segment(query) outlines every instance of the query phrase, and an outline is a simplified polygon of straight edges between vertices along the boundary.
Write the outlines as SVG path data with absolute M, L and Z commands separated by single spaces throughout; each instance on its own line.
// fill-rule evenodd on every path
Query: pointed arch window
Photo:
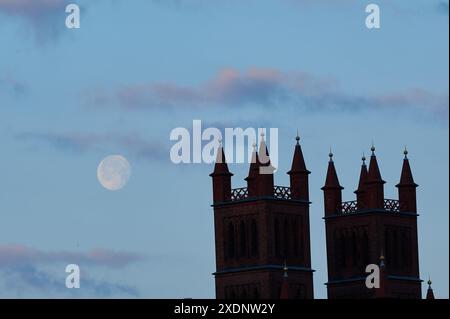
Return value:
M 290 249 L 289 236 L 288 238 L 289 233 L 288 222 L 287 218 L 284 219 L 283 232 L 283 256 L 285 257 L 290 256 Z
M 234 258 L 235 256 L 235 231 L 234 227 L 233 222 L 229 222 L 227 232 L 227 253 L 229 258 Z
M 401 253 L 402 259 L 401 257 L 402 263 L 402 268 L 405 268 L 409 266 L 408 263 L 408 244 L 406 230 L 402 230 L 401 235 Z
M 357 250 L 357 267 L 364 271 L 365 269 L 365 267 L 362 255 L 363 253 L 362 240 L 362 236 L 361 229 L 358 228 L 356 231 Z
M 275 246 L 275 255 L 277 256 L 281 256 L 281 252 L 280 233 L 280 229 L 279 222 L 278 218 L 275 218 L 274 223 L 274 228 Z
M 362 241 L 362 249 L 363 263 L 364 265 L 368 265 L 370 260 L 369 241 L 367 231 L 365 231 L 363 232 Z
M 393 265 L 394 269 L 397 269 L 399 266 L 399 254 L 400 252 L 398 248 L 399 248 L 399 243 L 398 232 L 396 228 L 394 228 L 392 234 L 392 254 L 391 259 L 392 257 Z
M 253 296 L 254 299 L 260 299 L 260 296 L 258 287 L 254 287 Z
M 355 230 L 352 231 L 351 240 L 352 254 L 353 262 L 353 266 L 356 267 L 358 265 L 359 259 L 357 245 L 357 238 Z
M 407 268 L 410 269 L 412 262 L 412 257 L 411 238 L 411 232 L 409 228 L 405 230 L 405 236 L 404 240 L 405 244 L 404 251 L 405 249 L 405 262 Z
M 301 284 L 297 285 L 296 288 L 295 299 L 305 299 L 305 286 Z
M 252 256 L 258 256 L 259 252 L 258 232 L 258 227 L 255 219 L 252 219 L 251 224 L 251 252 Z
M 341 266 L 341 259 L 342 253 L 340 243 L 340 235 L 337 229 L 334 232 L 334 240 L 333 242 L 336 248 L 336 252 L 334 255 L 335 259 L 334 260 L 334 264 L 337 269 Z
M 342 232 L 340 237 L 341 263 L 341 267 L 344 268 L 346 267 L 347 263 L 347 257 L 348 253 L 347 252 L 346 237 L 346 233 L 344 232 Z
M 239 229 L 240 237 L 240 249 L 239 253 L 240 257 L 246 257 L 247 253 L 247 246 L 246 229 L 246 225 L 244 221 L 242 220 L 240 223 Z
M 295 256 L 299 256 L 299 243 L 298 228 L 298 224 L 297 219 L 296 217 L 293 221 L 292 226 L 292 230 L 293 238 L 292 243 L 293 249 L 293 253 Z
M 305 252 L 305 242 L 304 235 L 305 237 L 304 231 L 305 227 L 304 229 L 303 217 L 299 217 L 299 223 L 298 227 L 299 231 L 299 251 L 302 262 L 303 261 L 306 259 Z
M 385 228 L 385 260 L 386 266 L 390 267 L 392 264 L 392 244 L 391 231 L 388 227 L 386 230 Z
M 248 298 L 247 289 L 245 288 L 243 288 L 241 296 L 242 299 L 246 299 Z
M 353 259 L 354 259 L 352 243 L 351 230 L 349 230 L 345 232 L 345 241 L 346 249 L 345 247 L 346 253 L 346 258 L 347 256 L 346 265 L 348 267 L 352 267 L 353 265 Z

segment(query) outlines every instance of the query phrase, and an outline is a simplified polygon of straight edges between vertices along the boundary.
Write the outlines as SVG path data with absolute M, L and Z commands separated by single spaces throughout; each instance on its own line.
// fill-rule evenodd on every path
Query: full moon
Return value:
M 103 159 L 98 166 L 97 171 L 97 177 L 101 185 L 105 188 L 111 191 L 116 191 L 122 189 L 127 183 L 131 175 L 131 168 L 129 163 L 126 158 L 120 155 L 110 155 Z

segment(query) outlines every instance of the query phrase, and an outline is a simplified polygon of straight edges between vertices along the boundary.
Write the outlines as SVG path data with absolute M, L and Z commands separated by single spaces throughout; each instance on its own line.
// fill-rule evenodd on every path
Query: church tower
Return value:
M 214 172 L 210 175 L 213 180 L 213 200 L 215 231 L 216 270 L 215 274 L 216 290 L 216 298 L 221 299 L 272 298 L 270 299 L 286 298 L 313 299 L 313 272 L 311 268 L 308 178 L 310 173 L 306 167 L 298 135 L 291 169 L 288 173 L 290 177 L 290 187 L 275 186 L 272 166 L 263 134 L 258 152 L 254 146 L 249 173 L 246 179 L 247 187 L 231 189 L 231 174 L 228 168 L 222 145 L 218 149 Z M 289 275 L 286 274 L 289 266 Z
M 414 182 L 406 149 L 405 149 L 400 181 L 396 186 L 398 190 L 398 200 L 384 198 L 384 186 L 385 182 L 382 178 L 375 153 L 375 147 L 373 147 L 368 170 L 363 156 L 358 188 L 355 192 L 357 201 L 342 202 L 342 187 L 339 182 L 331 151 L 325 185 L 322 189 L 324 193 L 328 276 L 327 290 L 329 299 L 344 298 L 421 298 L 421 280 L 419 276 L 419 261 L 418 250 L 416 189 L 418 185 Z M 368 274 L 364 271 L 369 264 L 379 265 L 380 273 L 380 288 L 370 289 L 366 287 L 365 280 Z

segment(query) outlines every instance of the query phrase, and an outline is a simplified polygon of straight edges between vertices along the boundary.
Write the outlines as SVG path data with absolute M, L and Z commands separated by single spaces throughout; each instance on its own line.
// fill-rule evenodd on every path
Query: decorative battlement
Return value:
M 243 200 L 248 198 L 248 188 L 246 187 L 242 187 L 244 188 L 240 188 L 232 189 L 231 192 L 231 201 L 236 201 Z
M 340 209 L 338 209 L 338 214 L 355 214 L 364 210 L 364 204 L 360 201 L 354 200 L 356 201 L 351 201 L 343 202 L 341 205 Z M 383 209 L 388 212 L 395 213 L 399 213 L 403 207 L 402 203 L 398 200 L 390 199 L 384 199 L 384 202 Z
M 273 198 L 278 199 L 283 199 L 288 200 L 292 199 L 291 189 L 290 187 L 280 186 L 274 186 L 273 191 Z M 252 197 L 249 197 L 248 187 L 245 187 L 241 188 L 231 189 L 231 201 L 238 201 L 248 199 Z
M 252 155 L 252 160 L 249 169 L 248 176 L 244 179 L 247 183 L 246 187 L 232 189 L 232 178 L 233 174 L 229 171 L 222 145 L 219 146 L 214 170 L 210 175 L 213 181 L 213 203 L 226 203 L 246 200 L 263 199 L 289 200 L 298 202 L 309 203 L 309 182 L 308 180 L 310 172 L 306 167 L 299 141 L 300 139 L 297 135 L 293 159 L 291 168 L 287 174 L 289 175 L 290 183 L 289 187 L 285 186 L 276 186 L 274 183 L 274 171 L 271 163 L 267 145 L 262 137 L 258 152 L 255 145 Z
M 275 186 L 274 189 L 274 197 L 278 199 L 292 199 L 291 188 L 289 187 L 279 186 Z
M 340 185 L 333 159 L 333 155 L 330 151 L 329 157 L 330 157 L 325 185 L 322 189 L 324 192 L 325 216 L 348 215 L 361 213 L 365 213 L 372 210 L 377 212 L 382 211 L 390 213 L 412 213 L 417 214 L 416 195 L 416 189 L 418 186 L 413 179 L 407 155 L 407 150 L 404 151 L 404 158 L 400 181 L 396 186 L 398 189 L 398 199 L 388 199 L 384 198 L 384 185 L 386 182 L 382 179 L 375 152 L 375 147 L 372 146 L 371 151 L 370 164 L 369 169 L 366 165 L 366 159 L 363 155 L 359 181 L 357 189 L 353 192 L 356 194 L 356 200 L 344 202 L 342 200 L 342 191 L 344 188 Z

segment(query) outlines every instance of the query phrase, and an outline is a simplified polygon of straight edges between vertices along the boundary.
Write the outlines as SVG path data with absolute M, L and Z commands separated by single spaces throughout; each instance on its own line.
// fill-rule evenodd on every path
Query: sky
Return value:
M 420 275 L 426 281 L 430 275 L 436 298 L 449 298 L 449 207 L 448 0 L 372 1 L 381 7 L 381 29 L 367 29 L 365 8 L 372 0 L 130 0 L 0 0 L 0 231 L 0 298 L 214 298 L 215 261 L 211 179 L 212 164 L 174 164 L 170 158 L 170 132 L 179 126 L 192 131 L 193 120 L 201 120 L 204 128 L 279 128 L 279 166 L 275 179 L 276 185 L 287 185 L 297 128 L 310 175 L 312 261 L 315 298 L 326 298 L 327 273 L 322 190 L 331 146 L 345 201 L 354 199 L 363 151 L 368 154 L 374 142 L 387 198 L 397 198 L 395 184 L 399 181 L 405 144 L 418 189 Z M 118 191 L 108 191 L 97 181 L 97 167 L 103 158 L 116 153 L 128 159 L 133 172 L 126 187 Z M 71 2 L 81 6 L 81 29 L 65 28 L 65 6 Z M 66 264 L 78 263 L 81 270 L 81 289 L 65 288 Z M 248 164 L 230 164 L 234 187 L 244 187 Z

